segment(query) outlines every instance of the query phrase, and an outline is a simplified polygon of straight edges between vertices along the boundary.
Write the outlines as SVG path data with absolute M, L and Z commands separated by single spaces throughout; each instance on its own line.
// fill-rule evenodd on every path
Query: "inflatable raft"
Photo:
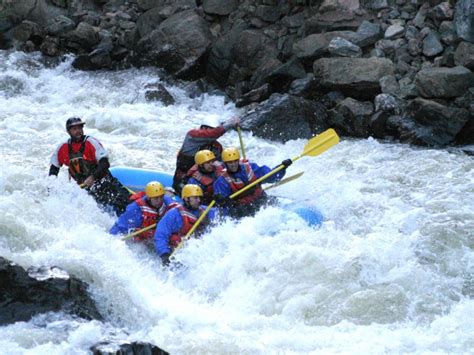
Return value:
M 113 176 L 117 178 L 127 188 L 136 192 L 144 190 L 147 183 L 151 181 L 158 181 L 166 187 L 171 187 L 173 182 L 173 176 L 172 174 L 160 172 L 155 170 L 138 168 L 122 167 L 112 167 L 110 170 Z M 287 199 L 281 199 L 281 203 L 280 206 L 286 210 L 297 214 L 301 218 L 306 221 L 308 225 L 315 226 L 319 226 L 323 221 L 323 216 L 319 211 L 312 207 Z

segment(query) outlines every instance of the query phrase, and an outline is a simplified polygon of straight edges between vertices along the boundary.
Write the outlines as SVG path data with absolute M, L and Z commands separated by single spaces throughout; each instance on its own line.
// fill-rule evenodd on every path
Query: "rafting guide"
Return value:
M 86 124 L 79 117 L 71 117 L 66 122 L 66 130 L 70 137 L 67 141 L 60 144 L 51 156 L 49 175 L 57 176 L 61 166 L 66 165 L 69 171 L 69 176 L 88 191 L 101 206 L 108 210 L 113 210 L 117 216 L 121 214 L 129 203 L 129 193 L 120 183 L 116 178 L 112 176 L 109 170 L 110 165 L 108 157 L 108 153 L 101 143 L 95 138 L 84 134 L 83 126 Z

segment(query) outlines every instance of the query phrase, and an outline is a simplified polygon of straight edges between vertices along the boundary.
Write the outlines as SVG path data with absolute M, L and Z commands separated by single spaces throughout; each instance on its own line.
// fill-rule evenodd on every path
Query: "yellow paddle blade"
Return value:
M 315 156 L 319 155 L 327 150 L 333 146 L 339 143 L 339 137 L 336 132 L 332 129 L 328 129 L 322 133 L 310 139 L 305 146 L 303 152 L 301 156 L 307 155 L 308 156 Z
M 264 188 L 264 190 L 268 190 L 279 186 L 296 179 L 300 177 L 305 173 L 303 172 L 299 172 L 301 173 L 298 173 L 283 179 L 278 182 L 274 183 L 274 184 Z

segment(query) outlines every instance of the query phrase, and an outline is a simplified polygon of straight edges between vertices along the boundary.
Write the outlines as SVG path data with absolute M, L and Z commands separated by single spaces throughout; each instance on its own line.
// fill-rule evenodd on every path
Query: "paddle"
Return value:
M 264 188 L 264 190 L 268 190 L 279 186 L 296 179 L 300 177 L 304 174 L 304 172 L 300 172 L 289 177 L 283 179 L 269 186 Z
M 122 241 L 124 241 L 134 237 L 137 235 L 141 234 L 141 233 L 149 230 L 155 227 L 156 227 L 157 224 L 155 223 L 153 224 L 148 226 L 137 231 L 131 233 L 127 235 L 126 236 L 121 238 Z
M 316 156 L 321 154 L 339 142 L 339 137 L 333 129 L 329 129 L 310 139 L 305 146 L 302 153 L 292 159 L 293 162 L 305 156 Z M 230 195 L 229 199 L 232 199 L 273 175 L 286 167 L 282 164 L 268 173 L 241 189 Z M 178 246 L 174 250 L 171 255 L 182 246 L 183 242 L 189 238 L 189 237 L 202 221 L 210 210 L 214 205 L 216 201 L 214 199 L 203 212 L 190 230 L 182 239 Z
M 239 138 L 240 146 L 241 147 L 242 155 L 243 159 L 246 159 L 246 155 L 244 146 L 240 127 L 241 126 L 237 126 L 237 130 Z

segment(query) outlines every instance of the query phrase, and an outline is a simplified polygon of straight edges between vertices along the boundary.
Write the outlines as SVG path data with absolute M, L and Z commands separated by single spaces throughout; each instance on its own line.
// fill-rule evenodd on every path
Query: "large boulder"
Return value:
M 417 98 L 408 104 L 406 108 L 407 116 L 413 120 L 414 125 L 400 136 L 405 137 L 407 142 L 431 146 L 444 146 L 454 143 L 457 136 L 469 121 L 470 117 L 469 113 L 466 109 L 461 109 L 448 107 L 434 101 Z
M 322 104 L 287 94 L 273 94 L 269 99 L 263 102 L 253 111 L 243 116 L 241 125 L 243 129 L 251 130 L 257 136 L 267 139 L 283 142 L 294 139 L 303 138 L 310 138 L 315 134 L 327 128 L 327 113 L 325 108 Z
M 373 97 L 381 92 L 380 79 L 385 76 L 394 74 L 395 69 L 392 61 L 385 58 L 322 58 L 314 62 L 313 67 L 314 75 L 319 82 L 321 87 L 324 91 L 340 91 L 350 97 L 364 99 Z
M 329 112 L 329 125 L 334 128 L 339 132 L 346 135 L 358 137 L 367 137 L 369 132 L 369 125 L 371 116 L 374 110 L 372 102 L 368 101 L 362 102 L 349 97 L 350 98 L 346 98 L 336 105 L 336 107 Z
M 90 348 L 93 355 L 132 355 L 136 354 L 147 355 L 168 355 L 169 353 L 160 348 L 155 345 L 149 343 L 141 342 L 132 342 L 116 340 L 104 340 L 98 343 L 97 343 Z
M 474 70 L 474 43 L 464 42 L 463 40 L 458 46 L 454 54 L 454 60 L 455 64 L 459 66 L 463 66 L 471 70 Z
M 0 257 L 0 325 L 10 324 L 19 321 L 28 321 L 35 315 L 47 312 L 54 312 L 58 311 L 67 312 L 86 319 L 102 319 L 93 301 L 87 292 L 87 285 L 58 267 L 46 267 L 36 268 L 32 267 L 27 270 Z
M 416 86 L 421 96 L 427 98 L 451 98 L 463 95 L 469 87 L 474 86 L 474 73 L 464 67 L 458 66 L 453 68 L 447 68 L 443 67 L 437 68 L 431 68 L 423 69 L 416 74 L 415 81 Z
M 202 76 L 204 67 L 204 60 L 210 46 L 212 38 L 208 23 L 193 10 L 187 10 L 175 14 L 161 23 L 158 28 L 142 39 L 138 44 L 136 56 L 142 64 L 150 64 L 165 68 L 168 72 L 184 79 L 190 79 Z

